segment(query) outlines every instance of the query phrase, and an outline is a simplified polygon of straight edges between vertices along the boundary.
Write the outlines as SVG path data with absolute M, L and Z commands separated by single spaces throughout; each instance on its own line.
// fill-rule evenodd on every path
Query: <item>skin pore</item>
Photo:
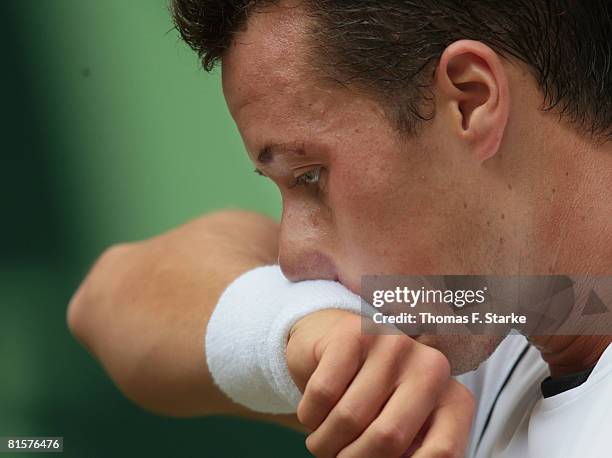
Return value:
M 254 13 L 223 59 L 223 87 L 228 106 L 242 136 L 248 154 L 258 170 L 277 184 L 283 200 L 279 261 L 286 276 L 294 281 L 321 278 L 337 280 L 358 294 L 362 274 L 434 275 L 439 274 L 554 274 L 609 275 L 612 271 L 612 207 L 606 194 L 612 184 L 612 145 L 583 135 L 553 111 L 542 112 L 542 96 L 524 64 L 505 59 L 481 43 L 465 40 L 449 45 L 438 63 L 432 88 L 435 117 L 421 125 L 416 136 L 401 135 L 376 99 L 351 86 L 334 85 L 320 80 L 309 66 L 308 22 L 302 9 L 285 4 Z M 573 372 L 592 366 L 610 341 L 610 337 L 532 337 L 555 376 Z M 474 368 L 494 350 L 500 339 L 496 337 L 427 336 L 419 340 L 440 350 L 448 357 L 455 373 Z

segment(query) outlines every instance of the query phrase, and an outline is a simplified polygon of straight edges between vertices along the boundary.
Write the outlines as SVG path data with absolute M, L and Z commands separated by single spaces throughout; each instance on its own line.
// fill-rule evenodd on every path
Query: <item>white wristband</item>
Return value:
M 205 346 L 208 367 L 216 384 L 234 401 L 256 411 L 270 413 L 294 413 L 302 395 L 289 374 L 285 354 L 288 335 L 293 325 L 304 316 L 322 309 L 342 309 L 361 314 L 361 298 L 336 282 L 321 280 L 305 281 L 296 283 L 288 282 L 277 265 L 256 268 L 238 277 L 223 293 L 209 321 L 206 333 Z

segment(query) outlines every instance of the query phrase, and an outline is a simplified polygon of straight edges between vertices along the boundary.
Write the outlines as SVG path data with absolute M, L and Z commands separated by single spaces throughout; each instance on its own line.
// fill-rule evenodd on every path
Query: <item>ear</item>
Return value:
M 448 112 L 453 127 L 461 138 L 468 143 L 476 158 L 483 161 L 495 155 L 499 149 L 508 120 L 509 112 L 509 89 L 505 69 L 498 54 L 481 42 L 469 40 L 460 40 L 447 47 L 441 56 L 436 72 L 436 84 L 440 96 L 437 111 L 444 110 Z

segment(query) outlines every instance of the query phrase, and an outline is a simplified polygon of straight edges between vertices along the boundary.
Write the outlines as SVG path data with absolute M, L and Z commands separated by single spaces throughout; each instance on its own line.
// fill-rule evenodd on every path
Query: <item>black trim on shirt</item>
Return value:
M 501 394 L 515 371 L 517 367 L 526 354 L 530 347 L 530 344 L 526 344 L 525 348 L 522 351 L 514 363 L 514 364 L 506 377 L 492 404 L 491 408 L 484 424 L 478 443 L 477 447 L 475 449 L 475 453 L 476 455 L 483 438 L 491 419 L 493 412 Z
M 583 371 L 571 374 L 553 378 L 549 376 L 541 382 L 541 390 L 544 398 L 551 397 L 577 387 L 587 381 L 594 368 L 594 366 Z

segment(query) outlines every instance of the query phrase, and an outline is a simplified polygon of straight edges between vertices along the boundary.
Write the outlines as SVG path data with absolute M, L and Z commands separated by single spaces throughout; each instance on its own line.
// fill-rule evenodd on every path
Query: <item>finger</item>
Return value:
M 323 422 L 307 439 L 306 444 L 309 450 L 317 456 L 336 456 L 339 451 L 356 439 L 377 416 L 396 386 L 400 363 L 407 353 L 409 347 L 415 342 L 404 336 L 386 336 L 377 341 L 368 354 L 365 362 L 357 375 L 342 397 Z
M 421 393 L 415 398 L 415 388 L 412 384 L 404 383 L 393 394 L 379 416 L 370 425 L 359 438 L 345 448 L 339 453 L 337 457 L 383 457 L 387 458 L 398 457 L 409 447 L 418 431 L 429 415 L 435 404 L 435 397 L 433 393 L 425 396 Z
M 433 456 L 460 457 L 464 456 L 470 434 L 475 406 L 473 396 L 463 385 L 455 381 L 451 381 L 451 389 L 446 391 L 440 402 L 439 406 L 432 415 L 430 428 L 426 431 L 422 444 L 413 455 L 406 455 L 415 458 L 428 458 Z
M 412 373 L 394 392 L 378 416 L 358 438 L 340 452 L 339 457 L 398 457 L 406 451 L 438 403 L 441 390 L 445 389 L 448 384 L 449 371 L 447 362 L 443 365 L 440 359 L 440 365 L 435 361 L 429 363 L 427 368 L 419 368 L 415 366 L 406 370 Z
M 359 369 L 363 361 L 362 343 L 357 336 L 354 338 L 336 339 L 328 344 L 321 357 L 320 362 L 307 383 L 302 399 L 298 405 L 297 416 L 300 423 L 311 430 L 315 430 L 323 421 L 341 397 Z

